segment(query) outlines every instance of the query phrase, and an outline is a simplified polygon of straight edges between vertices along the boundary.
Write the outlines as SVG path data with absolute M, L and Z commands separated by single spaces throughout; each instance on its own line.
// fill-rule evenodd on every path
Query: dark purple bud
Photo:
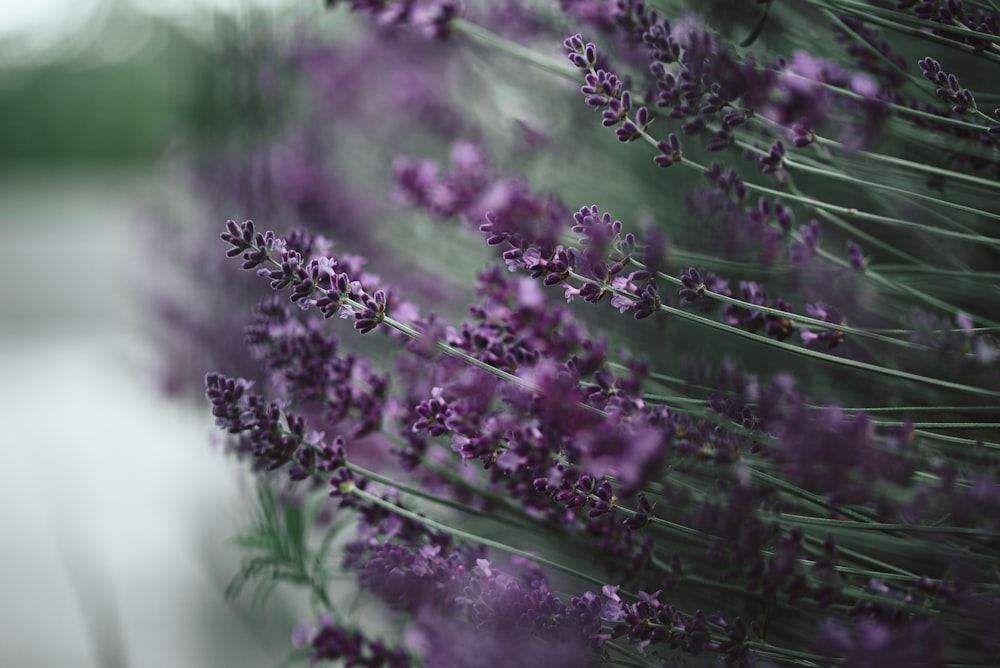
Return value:
M 725 116 L 723 118 L 723 123 L 730 127 L 737 127 L 744 124 L 746 119 L 745 115 L 739 111 L 735 110 L 730 112 Z
M 662 140 L 657 143 L 657 147 L 660 152 L 654 159 L 655 163 L 662 168 L 666 168 L 682 160 L 681 144 L 678 136 L 673 133 L 669 133 L 667 142 Z
M 782 142 L 779 140 L 772 145 L 767 156 L 759 157 L 758 162 L 761 166 L 761 171 L 765 174 L 769 174 L 780 175 L 783 171 L 786 153 Z
M 794 124 L 792 128 L 793 134 L 793 143 L 797 148 L 802 148 L 816 141 L 816 135 L 814 131 L 801 124 Z
M 851 267 L 858 271 L 864 271 L 865 267 L 865 260 L 861 247 L 852 241 L 847 241 L 847 255 Z
M 775 200 L 774 211 L 775 220 L 784 231 L 787 231 L 791 229 L 794 219 L 794 214 L 792 210 L 779 201 Z

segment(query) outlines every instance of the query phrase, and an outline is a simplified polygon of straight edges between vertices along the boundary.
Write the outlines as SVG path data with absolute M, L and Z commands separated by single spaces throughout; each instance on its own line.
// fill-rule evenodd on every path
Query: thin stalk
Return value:
M 869 531 L 887 531 L 964 535 L 976 537 L 1000 537 L 1000 531 L 990 531 L 977 528 L 916 525 L 872 522 L 865 523 L 784 513 L 772 517 L 777 521 L 786 521 L 790 523 L 848 530 Z
M 861 45 L 872 55 L 878 59 L 897 74 L 907 80 L 912 84 L 916 84 L 917 89 L 932 99 L 936 99 L 932 93 L 923 85 L 923 80 L 919 79 L 900 67 L 877 48 L 863 38 L 855 31 L 844 23 L 842 19 L 833 12 L 827 9 L 822 9 L 822 13 L 856 42 Z
M 850 224 L 828 211 L 816 209 L 816 214 L 864 242 L 869 246 L 878 248 L 912 264 L 923 265 L 928 264 L 897 247 Z M 838 180 L 846 180 L 854 183 L 883 188 L 882 184 L 852 177 L 839 170 L 833 170 L 826 166 L 820 167 L 805 164 L 797 160 L 791 161 L 787 157 L 785 163 L 796 169 L 823 175 Z M 766 151 L 746 142 L 739 141 L 735 142 L 741 149 L 760 155 L 766 155 Z M 891 190 L 908 197 L 919 198 L 924 195 L 891 186 L 883 186 L 887 190 Z M 974 231 L 947 218 L 944 218 L 945 223 L 954 225 L 974 235 Z M 952 206 L 951 202 L 934 198 L 929 198 L 946 206 Z M 789 186 L 796 195 L 803 195 L 790 181 Z M 763 117 L 759 117 L 783 130 L 783 126 Z M 1000 215 L 990 214 L 995 215 L 1000 220 Z
M 896 292 L 902 292 L 927 304 L 946 311 L 952 312 L 959 311 L 956 307 L 938 298 L 905 284 L 893 281 L 868 268 L 865 273 L 869 279 Z M 845 268 L 849 266 L 846 261 L 820 248 L 816 252 L 821 256 L 838 266 Z M 744 182 L 748 190 L 755 190 L 787 198 L 785 193 Z M 698 163 L 682 157 L 682 165 L 705 172 L 705 168 Z M 1000 326 L 1000 324 L 990 319 L 974 314 L 977 320 L 989 325 Z M 657 141 L 642 130 L 641 136 L 649 143 L 655 147 Z M 799 196 L 799 200 L 808 200 L 812 198 Z M 850 212 L 855 210 L 836 207 Z M 913 224 L 908 221 L 901 221 L 908 224 Z
M 916 429 L 924 430 L 929 429 L 953 429 L 958 430 L 981 429 L 1000 429 L 1000 423 L 954 422 L 913 422 L 909 425 Z M 878 427 L 902 427 L 908 423 L 901 421 L 895 421 L 873 420 L 872 425 Z
M 810 197 L 777 190 L 749 182 L 744 182 L 746 189 L 796 202 L 813 209 L 829 211 L 856 219 L 898 228 L 911 229 L 924 234 L 962 240 L 1000 248 L 1000 239 L 973 234 L 941 229 L 898 218 L 866 212 L 853 207 L 847 207 L 826 202 Z M 703 167 L 697 163 L 691 162 L 692 166 L 704 171 Z
M 942 442 L 972 447 L 980 447 L 992 450 L 1000 450 L 1000 443 L 976 439 L 963 438 L 919 429 L 915 429 L 914 433 L 922 437 Z
M 967 174 L 903 159 L 888 155 L 860 150 L 852 152 L 859 156 L 879 163 L 892 165 L 919 172 L 965 183 L 971 185 L 984 187 L 995 190 L 1000 190 L 1000 181 L 993 181 Z M 846 151 L 847 150 L 842 143 L 824 137 L 816 136 L 815 143 L 824 146 Z
M 1000 36 L 991 35 L 974 31 L 962 25 L 951 25 L 925 20 L 891 9 L 884 9 L 866 2 L 855 0 L 806 0 L 807 3 L 821 8 L 834 9 L 850 14 L 906 34 L 912 34 L 925 39 L 936 37 L 927 31 L 934 30 L 958 37 L 971 38 L 991 44 L 1000 44 Z M 961 44 L 957 46 L 967 46 L 971 49 L 969 45 Z M 905 23 L 900 21 L 901 18 L 906 19 Z M 954 43 L 946 39 L 950 43 Z
M 833 323 L 775 308 L 757 305 L 705 289 L 704 296 L 719 302 L 742 307 L 748 310 L 755 311 L 787 319 L 792 322 L 822 328 L 871 339 L 910 349 L 929 349 L 925 346 L 867 330 L 859 329 L 845 325 Z M 657 272 L 657 276 L 676 286 L 683 286 L 683 281 L 662 272 Z M 630 260 L 632 264 L 642 269 L 646 269 L 645 265 L 635 260 Z
M 896 103 L 884 102 L 886 107 L 902 115 L 915 117 L 939 123 L 976 131 L 985 134 L 989 132 L 989 127 L 970 122 L 936 114 Z M 785 72 L 785 76 L 797 77 L 818 85 L 838 95 L 857 101 L 868 101 L 869 98 L 850 90 L 835 85 L 817 81 L 794 73 Z
M 925 262 L 900 249 L 896 246 L 860 229 L 828 211 L 816 211 L 818 216 L 867 245 L 870 248 L 876 248 L 890 253 L 898 258 L 909 262 L 915 265 L 921 265 Z
M 526 524 L 513 522 L 510 518 L 504 517 L 463 504 L 444 497 L 425 492 L 419 488 L 404 484 L 349 462 L 344 466 L 355 473 L 372 481 L 397 489 L 402 492 L 429 502 L 437 504 L 470 516 L 486 519 L 499 520 L 514 527 L 527 528 Z M 477 488 L 469 488 L 475 490 L 477 494 L 483 495 L 482 491 Z
M 599 586 L 603 586 L 606 582 L 571 567 L 530 552 L 513 547 L 504 543 L 470 533 L 450 526 L 400 507 L 385 500 L 378 496 L 359 488 L 348 480 L 341 484 L 341 492 L 345 494 L 350 493 L 387 510 L 392 513 L 420 524 L 432 529 L 475 544 L 479 544 L 526 559 Z
M 993 220 L 1000 220 L 1000 214 L 953 202 L 922 193 L 908 190 L 890 185 L 858 178 L 835 171 L 810 166 L 798 161 L 786 158 L 783 164 L 788 168 L 806 173 L 820 175 L 835 180 L 894 193 L 910 198 L 923 200 L 944 207 L 949 208 Z M 977 238 L 981 235 L 969 234 L 972 238 Z
M 576 79 L 576 69 L 568 61 L 547 57 L 501 36 L 479 25 L 462 18 L 456 18 L 449 24 L 453 29 L 484 45 L 528 63 L 548 72 L 565 78 Z
M 989 280 L 1000 280 L 1000 273 L 979 271 L 972 272 L 964 269 L 957 269 L 951 270 L 943 268 L 933 267 L 890 264 L 880 264 L 879 269 L 882 273 L 895 275 L 902 274 L 928 274 L 934 277 L 939 276 L 960 279 L 965 278 L 978 281 Z M 998 328 L 976 328 L 982 330 L 994 330 Z
M 966 385 L 949 381 L 832 355 L 758 335 L 748 331 L 671 306 L 661 305 L 659 310 L 685 320 L 691 321 L 701 325 L 802 356 L 824 361 L 859 370 L 867 371 L 886 376 L 973 394 L 1000 398 L 1000 391 Z M 570 275 L 578 280 L 597 284 L 609 291 L 634 300 L 635 296 L 625 291 L 619 290 L 570 271 Z
M 995 413 L 999 408 L 995 405 L 982 405 L 978 406 L 911 406 L 889 407 L 884 406 L 870 407 L 845 407 L 844 411 L 869 413 L 871 414 L 893 412 L 915 413 L 920 412 L 986 412 Z M 824 409 L 824 406 L 820 406 L 810 405 L 809 408 L 818 409 Z

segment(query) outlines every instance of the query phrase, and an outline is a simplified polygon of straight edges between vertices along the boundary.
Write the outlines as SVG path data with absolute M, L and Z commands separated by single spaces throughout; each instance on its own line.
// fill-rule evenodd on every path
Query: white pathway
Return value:
M 152 354 L 136 326 L 143 313 L 126 286 L 144 261 L 136 242 L 136 178 L 113 174 L 0 174 L 0 578 L 0 667 L 74 666 L 78 668 L 274 666 L 283 659 L 295 614 L 279 595 L 277 609 L 258 615 L 245 604 L 229 605 L 221 594 L 241 555 L 225 544 L 251 512 L 237 467 L 209 446 L 212 429 L 206 407 L 172 404 L 159 397 L 150 373 Z

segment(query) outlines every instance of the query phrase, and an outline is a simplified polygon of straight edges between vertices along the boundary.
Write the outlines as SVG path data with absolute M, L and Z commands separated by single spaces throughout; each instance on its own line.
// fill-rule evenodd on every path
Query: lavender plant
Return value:
M 222 235 L 230 255 L 272 291 L 255 305 L 245 341 L 262 370 L 255 380 L 209 372 L 205 392 L 231 451 L 248 461 L 260 480 L 260 516 L 241 539 L 249 554 L 231 594 L 252 582 L 303 586 L 315 604 L 315 617 L 296 630 L 291 658 L 359 666 L 990 666 L 1000 664 L 1000 480 L 997 261 L 999 99 L 988 88 L 1000 44 L 995 3 L 830 0 L 742 3 L 697 3 L 567 0 L 555 3 L 328 2 L 336 19 L 365 13 L 372 47 L 416 38 L 435 71 L 446 58 L 475 61 L 483 90 L 548 101 L 520 127 L 529 140 L 514 150 L 499 96 L 437 98 L 452 119 L 434 137 L 453 140 L 449 163 L 383 146 L 395 199 L 414 220 L 434 220 L 437 235 L 415 268 L 400 272 L 382 237 L 358 256 L 349 232 L 334 241 L 317 229 L 278 232 L 281 220 L 228 222 Z M 463 317 L 426 299 L 420 285 L 455 280 L 456 265 L 437 238 L 488 248 Z M 390 621 L 383 632 L 360 623 L 333 590 L 341 574 Z M 406 112 L 382 108 L 343 112 L 376 119 Z M 375 154 L 378 120 L 362 123 Z M 333 125 L 346 121 L 335 107 L 325 112 Z

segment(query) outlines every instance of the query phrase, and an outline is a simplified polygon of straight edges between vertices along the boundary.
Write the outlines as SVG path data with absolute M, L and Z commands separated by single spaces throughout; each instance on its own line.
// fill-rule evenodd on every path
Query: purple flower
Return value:
M 451 20 L 459 15 L 461 6 L 458 0 L 351 0 L 350 5 L 352 10 L 371 14 L 380 25 L 409 25 L 419 28 L 430 37 L 441 38 L 448 36 Z M 327 0 L 328 7 L 338 4 L 338 0 Z
M 848 260 L 852 268 L 860 272 L 864 271 L 867 263 L 862 250 L 861 247 L 852 241 L 847 241 L 847 252 Z
M 932 621 L 911 621 L 897 628 L 876 620 L 859 619 L 853 628 L 846 628 L 831 620 L 824 623 L 812 643 L 816 650 L 829 658 L 842 660 L 848 665 L 860 668 L 878 668 L 889 665 L 933 667 L 941 665 L 943 640 L 940 628 Z
M 820 230 L 818 220 L 812 219 L 809 224 L 800 227 L 801 240 L 793 241 L 790 245 L 790 258 L 793 263 L 797 265 L 804 265 L 814 258 L 818 257 L 818 250 L 820 242 Z
M 695 305 L 709 308 L 715 301 L 705 295 L 706 291 L 715 292 L 728 295 L 728 287 L 725 281 L 721 279 L 712 272 L 701 272 L 694 267 L 690 267 L 679 277 L 684 286 L 677 291 L 683 305 Z
M 928 21 L 949 26 L 960 25 L 966 29 L 959 33 L 931 28 L 930 32 L 940 39 L 951 41 L 970 46 L 977 50 L 988 48 L 989 42 L 975 37 L 976 32 L 991 36 L 997 33 L 998 15 L 993 11 L 956 0 L 899 0 L 898 7 L 902 10 L 910 10 L 916 17 Z
M 522 251 L 535 244 L 549 255 L 555 251 L 556 241 L 568 215 L 566 207 L 553 196 L 533 194 L 523 180 L 496 178 L 482 148 L 470 142 L 459 142 L 452 146 L 452 172 L 442 175 L 433 163 L 404 158 L 396 160 L 397 198 L 406 203 L 421 207 L 436 217 L 458 217 L 465 225 L 483 232 L 489 245 L 499 245 L 505 242 Z
M 857 41 L 844 30 L 837 29 L 837 40 L 848 45 L 846 50 L 862 68 L 895 88 L 904 83 L 908 60 L 894 50 L 889 42 L 881 38 L 877 32 L 856 17 L 842 15 L 837 18 L 856 35 L 861 37 L 862 42 Z
M 666 141 L 661 140 L 657 143 L 658 155 L 654 157 L 654 161 L 660 168 L 665 168 L 681 161 L 683 156 L 680 141 L 676 134 L 670 133 Z
M 939 62 L 930 57 L 925 57 L 918 62 L 924 77 L 939 87 L 934 91 L 938 98 L 951 105 L 953 113 L 962 115 L 971 110 L 977 109 L 972 93 L 966 88 L 961 87 L 956 76 L 948 73 L 943 70 Z
M 792 125 L 793 143 L 797 148 L 803 148 L 815 142 L 816 140 L 816 135 L 815 131 L 808 128 L 804 125 L 800 123 L 796 123 Z
M 756 331 L 765 322 L 765 314 L 740 306 L 728 304 L 723 309 L 722 320 L 728 324 L 746 329 L 750 331 Z M 740 290 L 739 298 L 743 301 L 762 306 L 768 305 L 769 299 L 766 291 L 758 283 L 741 281 L 739 284 Z
M 309 645 L 311 650 L 310 657 L 311 662 L 342 660 L 347 666 L 366 666 L 372 668 L 409 668 L 413 665 L 407 653 L 400 647 L 390 648 L 381 640 L 370 640 L 359 631 L 349 630 L 335 623 L 333 619 L 324 616 L 319 619 L 318 628 L 304 625 L 297 628 L 294 638 L 298 645 Z
M 871 500 L 874 481 L 892 481 L 900 485 L 909 485 L 913 463 L 906 450 L 882 448 L 869 419 L 866 415 L 849 416 L 839 406 L 831 405 L 817 409 L 808 407 L 806 398 L 801 395 L 790 376 L 780 375 L 761 389 L 757 409 L 760 429 L 775 437 L 777 443 L 767 451 L 788 478 L 806 487 L 828 495 L 836 503 L 855 503 Z
M 785 151 L 784 146 L 780 140 L 772 145 L 767 156 L 758 158 L 758 162 L 761 166 L 762 173 L 775 176 L 780 181 L 787 179 L 787 172 L 784 168 L 785 162 Z
M 835 324 L 844 324 L 844 317 L 838 308 L 819 302 L 813 304 L 806 304 L 806 310 L 809 315 L 818 319 Z M 807 330 L 801 330 L 800 335 L 804 344 L 808 344 L 817 341 L 828 341 L 828 346 L 831 350 L 843 342 L 845 336 L 844 332 L 836 330 L 826 330 L 818 333 Z
M 217 425 L 232 435 L 239 436 L 234 445 L 235 451 L 252 456 L 255 469 L 268 471 L 291 465 L 290 474 L 293 478 L 302 479 L 303 475 L 319 470 L 326 472 L 338 469 L 344 465 L 344 439 L 338 436 L 333 443 L 327 443 L 321 434 L 306 431 L 305 422 L 301 417 L 281 408 L 277 402 L 269 402 L 252 390 L 252 384 L 244 379 L 233 379 L 214 372 L 205 376 L 206 396 L 210 401 Z
M 790 60 L 779 61 L 777 68 L 779 80 L 768 100 L 765 108 L 767 113 L 784 126 L 789 127 L 796 123 L 809 127 L 820 127 L 825 123 L 834 104 L 834 96 L 821 84 L 846 85 L 849 79 L 848 74 L 838 66 L 828 61 L 815 57 L 805 51 L 795 51 Z

